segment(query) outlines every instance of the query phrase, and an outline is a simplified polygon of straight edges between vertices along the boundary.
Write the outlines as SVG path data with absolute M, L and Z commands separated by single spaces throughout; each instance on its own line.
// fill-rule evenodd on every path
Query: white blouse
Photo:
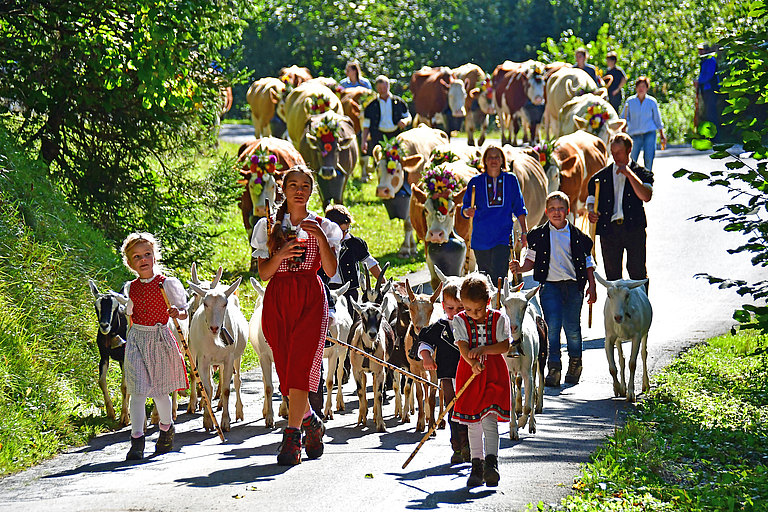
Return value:
M 254 227 L 251 239 L 251 245 L 254 249 L 252 256 L 256 258 L 269 259 L 267 224 L 267 218 L 265 217 L 260 219 Z M 340 246 L 343 234 L 339 226 L 326 218 L 320 217 L 313 212 L 309 211 L 306 218 L 318 218 L 321 228 L 325 234 L 330 246 L 337 258 L 340 250 Z M 290 228 L 295 231 L 298 230 L 299 225 L 293 225 L 290 220 L 290 215 L 286 214 L 283 218 L 282 226 L 285 228 Z
M 188 308 L 186 291 L 181 282 L 176 278 L 166 276 L 163 286 L 171 304 L 181 311 L 185 311 Z M 129 281 L 125 286 L 125 295 L 129 299 L 125 309 L 126 315 L 131 316 L 132 314 L 134 304 L 130 297 L 130 286 L 131 282 Z M 140 279 L 141 282 L 148 283 L 158 275 L 154 274 L 150 279 Z
M 505 341 L 510 339 L 511 335 L 509 317 L 502 311 L 499 318 L 496 323 L 495 338 L 496 343 Z M 459 341 L 469 342 L 469 334 L 464 320 L 457 315 L 454 318 L 451 324 L 454 336 L 454 344 L 458 345 Z M 484 346 L 488 344 L 485 322 L 477 322 L 478 336 L 478 341 L 480 346 Z

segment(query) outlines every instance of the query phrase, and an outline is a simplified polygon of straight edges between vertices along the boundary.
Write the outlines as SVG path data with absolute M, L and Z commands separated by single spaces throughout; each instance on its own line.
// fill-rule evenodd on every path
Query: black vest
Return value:
M 370 120 L 370 130 L 378 130 L 379 128 L 381 117 L 381 111 L 379 103 L 379 95 L 365 108 L 364 113 L 365 117 Z M 392 118 L 393 123 L 396 127 L 400 121 L 408 116 L 408 107 L 404 100 L 398 96 L 392 95 Z
M 613 182 L 614 176 L 613 163 L 597 172 L 588 182 L 588 195 L 595 196 L 595 182 L 600 181 L 600 193 L 597 208 L 600 215 L 597 224 L 596 233 L 602 236 L 606 234 L 614 211 L 614 186 Z M 628 180 L 627 180 L 624 187 L 622 205 L 624 217 L 624 223 L 627 229 L 646 228 L 647 222 L 643 202 L 636 194 Z M 642 183 L 654 184 L 653 173 L 632 160 L 628 166 L 638 177 Z
M 533 272 L 534 280 L 540 283 L 546 282 L 549 269 L 551 253 L 550 236 L 550 223 L 546 222 L 530 231 L 527 238 L 528 244 L 536 253 Z M 570 229 L 572 263 L 573 263 L 579 288 L 583 289 L 587 281 L 587 269 L 586 262 L 587 256 L 591 254 L 593 243 L 590 237 L 569 223 Z

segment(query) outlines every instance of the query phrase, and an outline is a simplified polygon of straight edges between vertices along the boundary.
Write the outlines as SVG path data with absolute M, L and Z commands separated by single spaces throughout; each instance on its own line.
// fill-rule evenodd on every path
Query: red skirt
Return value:
M 496 414 L 498 421 L 509 421 L 510 415 L 510 379 L 507 367 L 502 354 L 487 355 L 484 363 L 485 368 L 472 382 L 456 402 L 451 415 L 453 420 L 464 424 L 477 423 L 490 414 Z M 458 365 L 456 376 L 456 391 L 458 392 L 472 374 L 472 370 L 469 364 L 462 357 Z
M 322 282 L 316 271 L 304 271 L 280 272 L 274 275 L 267 286 L 264 299 L 262 321 L 265 338 L 272 350 L 279 381 L 280 393 L 287 397 L 291 388 L 307 391 L 318 389 L 321 376 L 322 354 L 328 326 L 328 305 Z

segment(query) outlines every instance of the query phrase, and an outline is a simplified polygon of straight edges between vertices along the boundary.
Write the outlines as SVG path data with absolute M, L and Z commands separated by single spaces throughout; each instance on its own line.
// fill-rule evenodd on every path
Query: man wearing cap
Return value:
M 382 141 L 384 136 L 391 138 L 402 132 L 411 122 L 411 117 L 407 105 L 403 99 L 390 93 L 389 79 L 383 75 L 379 75 L 375 81 L 375 88 L 379 95 L 377 99 L 371 102 L 364 110 L 364 120 L 362 136 L 362 150 L 364 154 L 371 155 L 374 147 Z M 370 141 L 367 140 L 370 133 Z
M 620 68 L 616 66 L 617 62 L 617 56 L 616 52 L 612 51 L 606 55 L 606 66 L 607 68 L 605 76 L 611 76 L 612 80 L 607 89 L 609 102 L 617 112 L 619 112 L 623 96 L 623 88 L 627 81 L 627 77 L 624 71 Z
M 575 53 L 575 57 L 576 63 L 574 67 L 578 68 L 586 72 L 595 82 L 598 87 L 601 87 L 603 84 L 602 79 L 598 77 L 596 68 L 592 65 L 587 63 L 588 55 L 587 49 L 582 47 L 577 49 Z

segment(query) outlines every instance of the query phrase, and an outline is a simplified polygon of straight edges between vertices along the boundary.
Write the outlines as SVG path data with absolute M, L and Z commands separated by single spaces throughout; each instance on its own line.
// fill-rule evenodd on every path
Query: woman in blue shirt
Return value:
M 515 216 L 519 220 L 522 232 L 522 244 L 527 246 L 527 230 L 526 217 L 527 213 L 518 179 L 512 172 L 506 172 L 507 166 L 504 154 L 500 147 L 490 144 L 483 153 L 482 162 L 484 172 L 470 180 L 463 200 L 462 213 L 465 217 L 474 219 L 471 240 L 471 245 L 476 257 L 478 269 L 486 273 L 497 283 L 499 277 L 505 277 L 507 273 L 510 253 L 510 241 Z M 475 205 L 471 204 L 473 188 L 475 192 Z
M 339 84 L 343 89 L 354 87 L 364 87 L 368 89 L 373 89 L 370 81 L 362 76 L 360 66 L 357 61 L 349 61 L 346 66 L 345 71 L 347 77 L 341 80 Z
M 633 141 L 631 159 L 636 162 L 642 149 L 644 156 L 644 167 L 651 171 L 655 154 L 656 142 L 656 130 L 658 130 L 662 146 L 666 146 L 666 139 L 657 101 L 654 97 L 647 94 L 650 85 L 649 78 L 642 76 L 637 79 L 635 84 L 636 94 L 627 99 L 622 116 L 627 122 L 626 130 Z

